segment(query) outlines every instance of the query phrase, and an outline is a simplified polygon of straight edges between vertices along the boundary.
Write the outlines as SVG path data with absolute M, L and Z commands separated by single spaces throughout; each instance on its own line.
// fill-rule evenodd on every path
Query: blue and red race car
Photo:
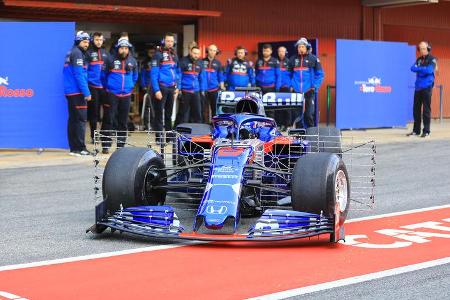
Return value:
M 96 206 L 96 224 L 88 230 L 98 234 L 108 229 L 156 238 L 218 241 L 260 241 L 293 239 L 325 234 L 330 234 L 330 241 L 335 242 L 344 238 L 344 224 L 350 205 L 350 178 L 342 156 L 341 135 L 338 129 L 326 127 L 321 128 L 295 129 L 284 135 L 278 130 L 274 119 L 265 116 L 264 106 L 302 106 L 301 94 L 277 94 L 265 98 L 256 90 L 247 90 L 230 100 L 228 93 L 223 95 L 219 103 L 233 107 L 234 113 L 224 113 L 214 117 L 211 124 L 180 124 L 174 132 L 149 132 L 149 147 L 124 147 L 114 152 L 109 159 L 104 170 L 102 182 L 103 201 Z M 194 214 L 188 215 L 189 209 L 194 209 Z M 255 221 L 246 225 L 245 219 Z

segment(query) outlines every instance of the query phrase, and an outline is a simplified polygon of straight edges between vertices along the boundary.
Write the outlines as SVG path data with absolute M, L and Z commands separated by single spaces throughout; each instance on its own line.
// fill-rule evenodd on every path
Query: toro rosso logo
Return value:
M 381 78 L 374 76 L 369 78 L 368 77 L 367 81 L 355 81 L 354 84 L 358 86 L 359 86 L 359 90 L 363 93 L 391 93 L 392 91 L 392 87 L 387 85 L 385 86 L 384 87 L 381 83 Z
M 9 86 L 9 78 L 7 77 L 0 77 L 0 98 L 14 98 L 25 97 L 29 98 L 34 96 L 34 90 L 32 89 L 14 89 L 8 88 Z

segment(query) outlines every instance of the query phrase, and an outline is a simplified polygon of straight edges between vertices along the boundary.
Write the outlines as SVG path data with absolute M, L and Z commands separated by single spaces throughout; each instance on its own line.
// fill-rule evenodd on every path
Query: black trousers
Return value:
M 271 118 L 275 119 L 275 120 L 278 125 L 278 122 L 275 117 L 276 116 L 275 111 L 276 110 L 268 110 L 266 106 L 265 110 L 266 116 Z M 275 92 L 275 88 L 273 87 L 266 88 L 262 87 L 261 86 L 261 90 L 263 95 L 267 93 L 274 92 Z
M 165 87 L 161 86 L 162 99 L 157 101 L 156 97 L 152 97 L 154 112 L 155 113 L 154 128 L 155 131 L 162 131 L 163 127 L 167 132 L 168 131 L 172 130 L 172 122 L 171 118 L 173 110 L 174 99 L 174 95 L 175 87 Z
M 304 112 L 300 111 L 299 117 L 296 123 L 296 128 L 304 128 L 306 125 L 306 128 L 313 127 L 315 126 L 315 105 L 314 107 L 315 99 L 315 91 L 313 90 L 309 90 L 304 94 L 305 100 L 305 108 Z
M 85 142 L 85 129 L 87 117 L 87 102 L 82 94 L 77 95 L 67 96 L 68 104 L 68 113 L 69 115 L 67 131 L 68 129 L 68 139 L 70 151 L 80 151 L 86 149 Z
M 419 135 L 421 131 L 421 124 L 423 118 L 423 133 L 430 133 L 431 109 L 432 87 L 420 90 L 416 90 L 414 96 L 414 103 L 413 108 L 414 124 L 413 131 Z M 423 106 L 423 111 L 421 110 Z
M 117 147 L 119 148 L 125 146 L 128 127 L 127 128 L 129 109 L 130 111 L 131 96 L 123 97 L 118 97 L 112 93 L 108 93 L 107 101 L 103 104 L 104 110 L 104 115 L 102 125 L 103 136 L 111 136 L 111 130 L 117 130 Z M 112 142 L 111 138 L 104 137 L 102 140 L 102 144 L 103 148 L 107 148 L 111 147 Z
M 91 139 L 94 139 L 94 132 L 97 128 L 97 123 L 99 122 L 100 116 L 100 108 L 106 96 L 106 94 L 103 88 L 97 88 L 89 87 L 92 97 L 91 101 L 88 101 L 87 119 L 88 119 L 90 126 L 90 133 Z
M 209 123 L 210 122 L 212 117 L 215 116 L 216 116 L 217 110 L 216 112 L 217 104 L 218 91 L 210 91 L 212 92 L 207 91 L 205 94 L 207 102 L 208 103 L 211 110 L 211 116 L 208 121 L 207 123 Z
M 155 118 L 153 106 L 154 99 L 154 95 L 150 90 L 148 93 L 148 97 L 146 101 L 145 105 L 142 109 L 144 110 L 144 125 L 145 129 L 150 130 L 150 129 L 155 130 L 154 126 L 155 128 L 154 122 L 155 124 L 154 116 Z
M 202 117 L 202 106 L 200 94 L 199 92 L 190 93 L 188 92 L 182 92 L 181 100 L 179 103 L 179 108 L 177 113 L 177 117 L 176 124 L 187 123 L 187 122 L 194 123 L 202 123 L 203 118 Z

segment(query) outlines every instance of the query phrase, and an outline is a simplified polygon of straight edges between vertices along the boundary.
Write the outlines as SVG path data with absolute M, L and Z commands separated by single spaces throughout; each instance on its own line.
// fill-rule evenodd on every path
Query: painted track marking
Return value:
M 414 243 L 409 247 L 388 249 L 370 249 L 339 244 L 331 244 L 324 242 L 328 238 L 263 244 L 247 243 L 243 244 L 229 243 L 224 247 L 222 243 L 214 243 L 181 247 L 163 246 L 157 251 L 135 249 L 126 251 L 139 251 L 135 253 L 111 254 L 95 259 L 95 255 L 81 261 L 73 258 L 67 263 L 61 260 L 51 261 L 47 264 L 39 263 L 3 267 L 0 277 L 0 290 L 20 295 L 32 299 L 95 299 L 100 297 L 112 299 L 131 298 L 135 299 L 176 297 L 191 298 L 245 298 L 314 286 L 356 278 L 370 278 L 370 274 L 386 276 L 395 270 L 425 264 L 448 258 L 450 251 L 450 239 L 433 236 L 428 238 L 430 242 Z M 411 213 L 402 212 L 349 222 L 346 229 L 349 236 L 364 233 L 371 244 L 393 243 L 399 236 L 390 236 L 377 233 L 377 231 L 387 229 L 397 230 L 404 227 L 426 222 L 438 222 L 443 225 L 450 216 L 450 205 L 416 210 Z

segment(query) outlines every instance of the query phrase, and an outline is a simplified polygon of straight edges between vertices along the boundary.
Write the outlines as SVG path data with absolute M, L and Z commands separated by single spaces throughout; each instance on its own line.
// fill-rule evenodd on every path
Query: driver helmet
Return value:
M 236 113 L 262 114 L 261 113 L 261 111 L 264 116 L 264 111 L 262 105 L 257 97 L 256 97 L 252 95 L 247 95 L 239 100 L 236 105 L 235 112 Z

